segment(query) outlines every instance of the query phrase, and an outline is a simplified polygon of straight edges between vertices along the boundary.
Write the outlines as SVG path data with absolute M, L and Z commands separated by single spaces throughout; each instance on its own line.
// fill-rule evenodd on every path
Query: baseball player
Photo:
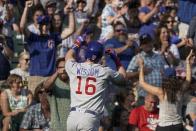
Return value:
M 70 113 L 68 117 L 67 124 L 67 131 L 98 131 L 100 119 L 104 109 L 104 100 L 106 96 L 105 91 L 107 84 L 108 79 L 112 79 L 115 82 L 120 82 L 124 81 L 126 73 L 125 70 L 121 64 L 114 51 L 110 50 L 107 51 L 107 54 L 111 56 L 115 62 L 118 68 L 118 72 L 114 71 L 108 67 L 105 67 L 99 64 L 101 57 L 102 59 L 104 49 L 103 45 L 96 41 L 91 41 L 93 42 L 88 43 L 86 52 L 85 56 L 87 61 L 80 63 L 76 62 L 75 57 L 75 53 L 81 47 L 81 43 L 82 42 L 78 41 L 74 44 L 73 48 L 68 51 L 65 58 L 66 59 L 65 68 L 70 80 L 71 100 L 71 108 Z

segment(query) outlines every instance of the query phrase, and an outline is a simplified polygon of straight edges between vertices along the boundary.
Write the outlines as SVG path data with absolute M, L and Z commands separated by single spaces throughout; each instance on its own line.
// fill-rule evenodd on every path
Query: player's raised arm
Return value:
M 126 72 L 119 59 L 117 56 L 116 52 L 114 51 L 116 50 L 111 49 L 107 49 L 106 52 L 109 56 L 110 55 L 111 58 L 115 63 L 119 73 L 125 78 L 126 78 Z
M 67 53 L 65 57 L 65 61 L 69 60 L 70 59 L 76 60 L 75 59 L 75 53 L 78 52 L 79 49 L 81 45 L 85 43 L 85 41 L 83 37 L 82 36 L 78 36 L 78 37 L 75 41 L 73 46 L 72 47 Z

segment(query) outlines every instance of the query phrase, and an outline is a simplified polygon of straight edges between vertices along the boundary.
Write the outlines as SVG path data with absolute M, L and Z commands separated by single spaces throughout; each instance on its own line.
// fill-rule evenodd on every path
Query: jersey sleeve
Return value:
M 137 110 L 137 108 L 135 109 L 133 109 L 130 114 L 129 117 L 129 124 L 132 125 L 137 126 L 138 124 L 139 118 Z

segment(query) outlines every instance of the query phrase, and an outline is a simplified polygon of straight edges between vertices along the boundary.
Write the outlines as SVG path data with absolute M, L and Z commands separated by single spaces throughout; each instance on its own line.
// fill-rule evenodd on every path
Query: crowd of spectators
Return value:
M 179 0 L 0 0 L 0 130 L 5 131 L 25 131 L 29 130 L 50 131 L 65 131 L 67 127 L 67 120 L 70 110 L 70 99 L 69 79 L 65 69 L 65 56 L 68 50 L 73 47 L 74 43 L 79 41 L 84 43 L 76 53 L 77 62 L 84 62 L 86 49 L 88 44 L 93 41 L 98 41 L 104 46 L 104 50 L 114 50 L 123 66 L 126 70 L 126 82 L 117 84 L 112 81 L 108 81 L 108 87 L 106 91 L 106 99 L 103 116 L 100 121 L 100 131 L 165 131 L 169 130 L 178 131 L 196 131 L 196 39 L 196 16 L 193 16 L 187 28 L 177 14 L 181 9 L 178 4 Z M 102 57 L 100 65 L 107 66 L 114 70 L 117 70 L 116 64 L 110 56 L 106 54 Z M 17 52 L 17 43 L 15 38 L 22 40 L 23 47 L 21 51 Z M 17 59 L 17 65 L 12 63 L 14 58 Z

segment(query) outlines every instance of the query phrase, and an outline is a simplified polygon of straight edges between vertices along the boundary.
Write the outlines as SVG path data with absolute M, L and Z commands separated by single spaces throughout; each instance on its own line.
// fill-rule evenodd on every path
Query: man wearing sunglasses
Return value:
M 122 22 L 117 22 L 117 23 L 113 25 L 114 35 L 112 38 L 106 41 L 105 49 L 111 48 L 114 49 L 118 56 L 121 62 L 125 69 L 127 69 L 128 65 L 132 58 L 135 54 L 135 50 L 137 46 L 137 44 L 132 41 L 133 40 L 128 39 L 127 33 L 127 29 L 124 24 L 120 23 Z M 109 56 L 108 58 L 107 56 L 106 60 L 106 64 L 114 70 L 116 70 L 116 66 L 115 65 Z

